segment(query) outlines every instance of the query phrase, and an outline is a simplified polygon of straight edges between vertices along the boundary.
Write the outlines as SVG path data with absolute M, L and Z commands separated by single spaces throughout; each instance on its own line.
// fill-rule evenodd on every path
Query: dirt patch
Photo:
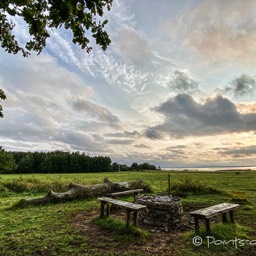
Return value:
M 80 212 L 72 216 L 72 221 L 75 227 L 81 230 L 82 234 L 86 236 L 88 244 L 88 255 L 111 255 L 117 255 L 121 256 L 128 252 L 132 255 L 148 255 L 152 256 L 157 255 L 165 256 L 174 255 L 179 255 L 180 241 L 182 234 L 186 231 L 193 230 L 193 227 L 189 213 L 185 213 L 182 219 L 182 224 L 174 230 L 170 230 L 153 227 L 139 222 L 139 227 L 148 230 L 152 235 L 146 240 L 136 239 L 133 241 L 126 242 L 121 239 L 117 239 L 115 234 L 96 225 L 91 221 L 99 216 L 99 211 L 86 211 L 84 212 Z M 116 210 L 110 214 L 112 218 L 115 218 L 125 220 L 126 214 L 121 210 Z

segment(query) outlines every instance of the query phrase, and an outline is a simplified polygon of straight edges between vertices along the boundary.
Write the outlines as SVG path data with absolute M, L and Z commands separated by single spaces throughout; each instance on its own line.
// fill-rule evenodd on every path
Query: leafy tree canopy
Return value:
M 16 169 L 17 167 L 17 166 L 14 159 L 12 154 L 5 152 L 5 151 L 0 145 L 0 172 L 10 172 Z
M 2 90 L 0 88 L 0 103 L 1 101 L 1 100 L 5 100 L 6 98 L 6 96 Z M 3 115 L 2 111 L 2 107 L 0 104 L 0 116 L 2 119 Z
M 49 31 L 53 28 L 57 29 L 63 27 L 73 33 L 73 43 L 78 45 L 89 53 L 92 48 L 89 44 L 88 33 L 94 38 L 97 44 L 101 46 L 104 51 L 111 41 L 106 31 L 103 30 L 108 20 L 101 22 L 100 19 L 104 14 L 105 10 L 110 10 L 113 0 L 0 0 L 0 39 L 1 47 L 5 49 L 8 53 L 16 54 L 20 52 L 26 57 L 33 51 L 40 53 L 46 45 L 46 40 L 50 35 Z M 16 23 L 11 18 L 15 16 L 20 16 L 27 24 L 29 33 L 32 39 L 25 43 L 27 44 L 22 48 L 12 32 Z

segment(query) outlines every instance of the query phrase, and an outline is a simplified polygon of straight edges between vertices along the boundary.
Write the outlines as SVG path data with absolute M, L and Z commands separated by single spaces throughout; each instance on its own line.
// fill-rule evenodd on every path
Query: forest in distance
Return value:
M 111 157 L 105 156 L 90 156 L 80 152 L 66 152 L 62 151 L 42 152 L 24 152 L 10 151 L 6 152 L 3 148 L 0 147 L 0 172 L 3 173 L 76 173 L 99 172 L 124 171 L 137 170 L 157 170 L 156 166 L 148 163 L 144 163 L 140 164 L 134 162 L 130 167 L 124 164 L 119 164 L 116 162 L 112 163 Z

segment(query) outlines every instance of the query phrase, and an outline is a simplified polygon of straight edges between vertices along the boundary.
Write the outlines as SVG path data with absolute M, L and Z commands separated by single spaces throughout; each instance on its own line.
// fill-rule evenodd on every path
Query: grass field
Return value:
M 0 255 L 8 256 L 19 255 L 121 255 L 212 255 L 256 255 L 256 172 L 251 171 L 219 172 L 176 172 L 148 171 L 142 172 L 92 173 L 87 174 L 11 175 L 0 175 Z M 231 191 L 246 191 L 247 202 L 242 202 L 235 214 L 236 225 L 213 223 L 212 236 L 217 240 L 218 244 L 212 244 L 209 248 L 205 240 L 202 246 L 193 245 L 194 230 L 190 229 L 182 232 L 176 231 L 172 234 L 166 233 L 161 236 L 171 237 L 163 246 L 159 246 L 157 253 L 147 250 L 152 245 L 159 234 L 147 234 L 142 230 L 137 230 L 135 242 L 131 234 L 121 233 L 115 235 L 116 229 L 122 230 L 122 223 L 111 220 L 108 228 L 94 218 L 89 224 L 87 216 L 93 217 L 92 213 L 97 214 L 99 210 L 99 203 L 96 198 L 76 200 L 75 201 L 22 208 L 11 208 L 19 199 L 43 196 L 50 190 L 57 192 L 67 191 L 69 182 L 74 182 L 86 185 L 101 183 L 106 176 L 113 181 L 129 181 L 141 179 L 152 187 L 154 193 L 167 192 L 167 177 L 170 173 L 172 193 L 189 193 L 190 197 L 182 199 L 184 211 L 188 213 L 192 210 L 224 202 L 231 202 Z M 104 233 L 107 228 L 109 240 L 102 242 L 92 243 L 90 228 Z M 244 245 L 240 243 L 237 247 L 232 241 L 227 245 L 220 244 L 224 240 L 234 240 L 235 238 L 243 239 Z M 120 246 L 128 246 L 125 252 L 118 251 Z M 82 228 L 78 220 L 84 220 L 86 224 Z M 204 239 L 205 235 L 202 231 L 201 235 Z M 138 236 L 141 231 L 142 236 Z M 133 197 L 125 199 L 129 200 Z

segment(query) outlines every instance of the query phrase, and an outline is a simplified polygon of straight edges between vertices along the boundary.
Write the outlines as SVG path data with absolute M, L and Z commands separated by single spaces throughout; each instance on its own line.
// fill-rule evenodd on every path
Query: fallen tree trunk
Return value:
M 29 205 L 39 205 L 48 203 L 53 202 L 55 203 L 60 202 L 72 200 L 80 198 L 84 198 L 91 197 L 100 196 L 104 195 L 108 193 L 123 191 L 131 189 L 143 188 L 145 192 L 149 192 L 149 186 L 144 184 L 143 181 L 139 180 L 131 182 L 122 182 L 116 183 L 112 182 L 107 178 L 105 178 L 103 183 L 89 186 L 82 185 L 74 183 L 71 183 L 69 186 L 70 189 L 66 192 L 58 193 L 51 191 L 44 197 L 28 199 L 22 199 L 14 205 L 17 207 L 23 207 Z

